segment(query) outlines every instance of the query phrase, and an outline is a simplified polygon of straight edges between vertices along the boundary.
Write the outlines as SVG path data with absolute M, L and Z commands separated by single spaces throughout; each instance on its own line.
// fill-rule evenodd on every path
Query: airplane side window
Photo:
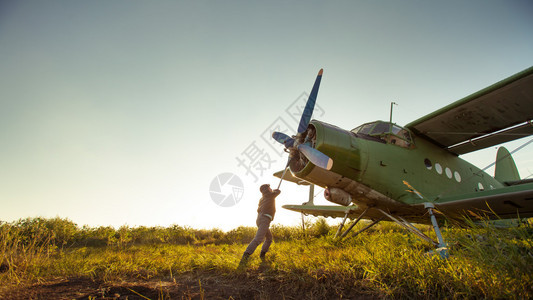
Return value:
M 424 163 L 427 169 L 430 170 L 431 170 L 433 166 L 432 167 L 432 163 L 427 157 L 424 161 Z
M 396 133 L 394 133 L 408 142 L 412 142 L 410 135 L 410 134 L 407 130 L 403 129 L 402 129 Z
M 388 134 L 387 140 L 389 140 L 391 144 L 394 144 L 401 147 L 406 148 L 410 148 L 412 143 L 409 132 L 407 130 L 399 128 L 400 127 L 393 127 L 393 134 Z M 396 129 L 401 129 L 399 130 L 394 130 Z
M 443 168 L 442 170 L 442 166 L 438 163 L 435 164 L 435 169 L 436 171 L 439 175 L 442 174 Z
M 411 143 L 405 140 L 398 136 L 392 134 L 388 134 L 386 139 L 389 140 L 390 143 L 404 148 L 410 148 Z
M 457 182 L 461 182 L 461 176 L 459 172 L 455 171 L 454 174 L 454 176 Z

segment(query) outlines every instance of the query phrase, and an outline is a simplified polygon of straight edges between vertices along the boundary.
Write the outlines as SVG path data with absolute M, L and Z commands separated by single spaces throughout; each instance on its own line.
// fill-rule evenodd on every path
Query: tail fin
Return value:
M 511 155 L 505 147 L 501 147 L 498 149 L 495 167 L 495 174 L 494 178 L 500 182 L 504 183 L 507 182 L 518 181 L 520 180 L 520 176 L 517 169 L 516 165 Z

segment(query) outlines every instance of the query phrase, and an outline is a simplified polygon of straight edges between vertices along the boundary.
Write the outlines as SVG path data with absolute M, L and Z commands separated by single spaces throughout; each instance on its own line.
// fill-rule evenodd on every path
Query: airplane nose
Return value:
M 350 174 L 359 173 L 358 171 L 362 169 L 361 160 L 361 151 L 358 138 L 351 132 L 326 123 L 315 120 L 311 122 L 310 127 L 312 126 L 316 132 L 316 136 L 314 139 L 314 147 L 321 152 L 329 156 L 335 162 L 331 170 L 339 174 Z

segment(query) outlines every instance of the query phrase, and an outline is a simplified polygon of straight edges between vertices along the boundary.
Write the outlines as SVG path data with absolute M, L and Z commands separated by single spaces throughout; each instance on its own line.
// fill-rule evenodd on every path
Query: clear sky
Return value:
M 394 121 L 403 125 L 533 65 L 533 3 L 528 1 L 269 1 L 0 1 L 0 220 L 7 221 L 36 216 L 69 218 L 80 225 L 184 225 L 198 228 L 254 226 L 259 184 L 266 182 L 275 186 L 279 182 L 270 175 L 284 166 L 286 159 L 261 138 L 272 124 L 284 124 L 296 130 L 296 123 L 290 115 L 303 92 L 309 92 L 319 68 L 324 68 L 324 75 L 318 97 L 320 113 L 316 118 L 349 129 L 368 121 L 388 119 L 390 102 L 396 101 Z M 242 201 L 231 207 L 220 207 L 213 202 L 210 192 L 212 180 L 222 173 L 233 173 L 244 182 Z M 265 170 L 256 178 L 237 162 L 252 146 L 261 152 Z M 307 189 L 284 182 L 277 205 L 301 203 L 307 199 Z M 514 155 L 524 178 L 533 172 L 533 144 Z M 495 159 L 496 148 L 464 156 L 481 168 Z M 275 221 L 280 224 L 298 224 L 301 215 L 279 209 Z M 510 151 L 524 143 L 525 139 L 507 145 Z M 324 201 L 318 188 L 317 202 Z

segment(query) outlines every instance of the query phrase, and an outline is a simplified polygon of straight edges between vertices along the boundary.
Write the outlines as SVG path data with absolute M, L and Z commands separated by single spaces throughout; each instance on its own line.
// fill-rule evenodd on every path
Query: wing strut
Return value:
M 418 229 L 404 219 L 400 220 L 387 213 L 381 209 L 376 209 L 378 210 L 384 215 L 399 225 L 416 235 L 422 239 L 427 241 L 435 246 L 439 244 L 423 233 Z
M 341 239 L 347 235 L 351 230 L 362 218 L 366 213 L 368 210 L 368 206 L 359 216 L 349 228 L 341 235 Z M 345 223 L 349 215 L 350 211 L 350 209 L 347 209 L 346 212 L 345 216 L 336 233 L 335 237 L 336 239 L 343 228 Z
M 374 221 L 372 223 L 368 225 L 364 228 L 353 234 L 353 238 L 354 237 L 367 230 L 378 223 L 384 218 L 382 217 L 376 220 L 372 220 Z
M 360 215 L 351 225 L 340 237 L 340 239 L 344 238 L 363 217 L 365 215 L 369 208 L 367 207 Z M 367 230 L 375 225 L 385 218 L 383 217 L 380 218 L 375 220 L 373 220 L 373 222 L 357 232 L 353 234 L 353 238 L 354 237 Z M 346 220 L 351 211 L 352 210 L 348 209 L 342 222 L 339 227 L 335 236 L 336 239 L 344 226 Z

